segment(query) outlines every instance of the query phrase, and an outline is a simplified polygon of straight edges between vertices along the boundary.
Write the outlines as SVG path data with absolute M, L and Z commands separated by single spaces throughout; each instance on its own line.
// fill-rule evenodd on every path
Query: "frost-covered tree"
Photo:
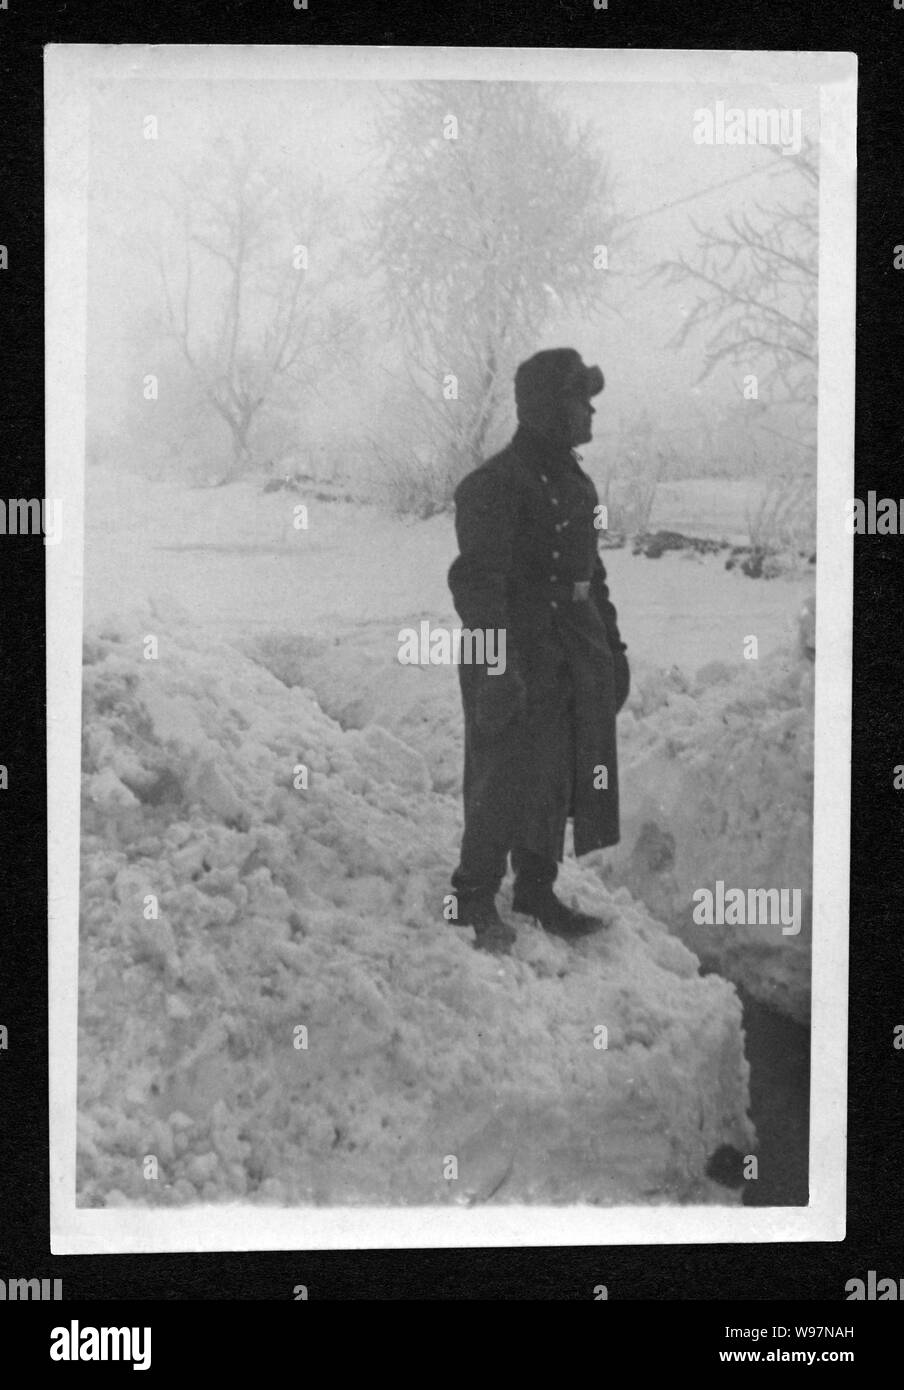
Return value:
M 670 286 L 688 287 L 695 292 L 694 301 L 671 345 L 682 346 L 697 335 L 703 340 L 704 358 L 701 381 L 724 363 L 758 376 L 759 401 L 791 410 L 804 437 L 810 438 L 815 427 L 818 333 L 818 152 L 806 145 L 797 156 L 778 156 L 770 181 L 770 198 L 758 198 L 751 206 L 728 213 L 720 225 L 693 224 L 699 240 L 695 255 L 668 261 L 657 268 L 656 278 Z
M 481 457 L 502 405 L 509 400 L 516 361 L 538 349 L 542 332 L 554 314 L 579 312 L 592 320 L 605 309 L 607 265 L 617 231 L 606 162 L 593 134 L 573 121 L 540 86 L 526 83 L 430 82 L 408 84 L 386 91 L 380 130 L 386 169 L 373 230 L 391 329 L 401 336 L 408 411 L 414 406 L 422 451 L 438 470 L 437 507 L 447 503 L 449 490 Z
M 319 184 L 301 182 L 292 170 L 267 161 L 259 143 L 245 134 L 220 138 L 203 162 L 177 179 L 177 191 L 166 199 L 172 218 L 170 235 L 155 254 L 160 286 L 162 327 L 177 346 L 193 388 L 226 426 L 232 451 L 227 476 L 237 476 L 253 462 L 252 436 L 261 417 L 315 390 L 319 378 L 349 339 L 352 319 L 339 291 L 333 248 L 336 207 Z

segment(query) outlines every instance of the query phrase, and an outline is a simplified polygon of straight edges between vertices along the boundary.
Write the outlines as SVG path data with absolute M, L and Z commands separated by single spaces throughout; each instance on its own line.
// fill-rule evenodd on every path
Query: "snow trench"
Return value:
M 369 682 L 385 723 L 376 722 L 341 675 L 343 655 L 295 638 L 269 639 L 269 666 L 228 644 L 199 644 L 195 630 L 156 626 L 157 656 L 146 659 L 145 625 L 124 619 L 87 634 L 84 655 L 78 1201 L 87 1206 L 245 1201 L 279 1204 L 538 1202 L 649 1203 L 738 1200 L 736 1192 L 706 1177 L 714 1154 L 755 1152 L 739 1000 L 732 985 L 715 974 L 700 976 L 697 957 L 627 890 L 604 881 L 597 864 L 567 860 L 559 882 L 565 895 L 608 919 L 606 931 L 571 947 L 520 919 L 514 956 L 500 959 L 474 951 L 472 931 L 445 922 L 441 909 L 460 834 L 457 689 L 448 671 L 409 672 L 406 687 Z M 332 696 L 313 693 L 331 670 Z

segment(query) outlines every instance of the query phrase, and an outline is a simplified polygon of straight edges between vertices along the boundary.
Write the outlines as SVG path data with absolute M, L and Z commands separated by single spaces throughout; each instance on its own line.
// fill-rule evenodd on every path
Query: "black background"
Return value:
M 843 1243 L 434 1251 L 51 1257 L 49 1252 L 44 613 L 44 547 L 39 537 L 4 537 L 0 543 L 0 761 L 9 766 L 9 788 L 0 795 L 0 1016 L 15 1043 L 0 1058 L 0 1277 L 62 1277 L 65 1300 L 290 1300 L 297 1282 L 308 1285 L 310 1300 L 593 1300 L 595 1284 L 606 1283 L 610 1300 L 714 1301 L 694 1347 L 715 1347 L 723 1324 L 794 1322 L 789 1302 L 753 1307 L 753 1300 L 845 1300 L 844 1282 L 874 1268 L 880 1277 L 904 1278 L 904 1053 L 892 1048 L 893 1025 L 904 1022 L 904 856 L 901 852 L 904 794 L 892 788 L 892 768 L 904 759 L 904 718 L 900 690 L 904 536 L 862 536 L 855 541 L 854 678 L 849 1075 L 848 1237 Z M 43 496 L 43 327 L 42 46 L 46 43 L 341 43 L 565 47 L 845 50 L 859 55 L 856 494 L 904 497 L 904 383 L 901 370 L 904 273 L 893 270 L 894 246 L 904 241 L 904 110 L 900 72 L 904 54 L 904 13 L 887 0 L 780 0 L 742 5 L 723 0 L 613 0 L 600 12 L 587 0 L 545 3 L 382 4 L 311 0 L 309 11 L 295 11 L 290 0 L 129 4 L 10 2 L 0 13 L 0 241 L 9 247 L 9 269 L 0 274 L 0 358 L 2 373 L 2 497 Z M 890 1327 L 895 1309 L 846 1303 L 831 1309 L 813 1305 L 802 1320 L 849 1325 L 855 1316 Z M 87 1306 L 4 1307 L 7 1327 L 90 1318 Z M 613 1336 L 612 1306 L 599 1314 Z

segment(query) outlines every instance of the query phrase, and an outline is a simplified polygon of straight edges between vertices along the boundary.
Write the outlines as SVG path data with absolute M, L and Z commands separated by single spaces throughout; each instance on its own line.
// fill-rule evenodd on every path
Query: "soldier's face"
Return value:
M 592 422 L 595 411 L 589 399 L 578 397 L 566 397 L 564 404 L 564 409 L 566 424 L 569 434 L 569 443 L 573 446 L 589 443 L 592 438 Z

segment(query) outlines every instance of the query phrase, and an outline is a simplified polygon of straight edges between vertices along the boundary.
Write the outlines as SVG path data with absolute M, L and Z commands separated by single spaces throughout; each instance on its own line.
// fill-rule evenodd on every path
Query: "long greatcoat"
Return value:
M 468 475 L 455 491 L 456 529 L 460 552 L 449 572 L 450 589 L 464 628 L 506 630 L 506 667 L 515 663 L 527 690 L 527 712 L 501 729 L 478 726 L 475 710 L 481 682 L 504 679 L 479 665 L 459 665 L 465 721 L 465 813 L 468 832 L 495 844 L 524 849 L 550 860 L 562 859 L 566 820 L 573 815 L 576 855 L 618 843 L 619 831 L 616 714 L 628 691 L 628 667 L 599 552 L 594 510 L 599 500 L 594 485 L 569 449 L 555 445 L 530 428 L 520 425 L 509 446 Z M 574 598 L 576 581 L 590 586 L 587 599 Z

